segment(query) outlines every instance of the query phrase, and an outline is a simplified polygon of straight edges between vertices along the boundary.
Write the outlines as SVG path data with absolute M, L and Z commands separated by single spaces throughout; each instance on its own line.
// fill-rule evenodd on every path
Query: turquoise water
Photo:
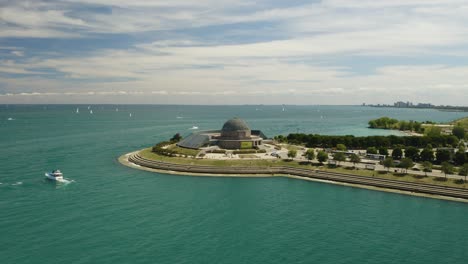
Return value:
M 233 116 L 243 117 L 254 128 L 260 129 L 270 136 L 292 132 L 363 135 L 396 133 L 398 132 L 365 129 L 368 120 L 385 115 L 402 119 L 449 121 L 465 114 L 425 110 L 372 108 L 344 106 L 287 106 L 284 112 L 277 106 L 91 106 L 93 114 L 89 114 L 86 106 L 49 106 L 0 106 L 0 263 L 372 263 L 466 263 L 468 255 L 468 204 L 417 197 L 283 178 L 265 178 L 253 179 L 171 176 L 135 170 L 120 165 L 116 160 L 119 155 L 167 139 L 177 132 L 188 134 L 192 125 L 204 129 L 220 128 L 224 121 Z M 43 178 L 44 172 L 58 167 L 72 183 L 60 186 Z M 80 115 L 74 112 L 79 107 Z

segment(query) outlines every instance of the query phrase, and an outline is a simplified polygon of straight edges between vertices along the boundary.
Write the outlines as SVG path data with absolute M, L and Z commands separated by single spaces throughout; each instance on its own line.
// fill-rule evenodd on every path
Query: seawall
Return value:
M 424 196 L 430 196 L 433 198 L 445 198 L 449 197 L 466 202 L 468 202 L 468 189 L 432 185 L 421 183 L 404 182 L 395 180 L 361 176 L 349 174 L 297 168 L 284 166 L 258 167 L 225 167 L 200 165 L 178 164 L 147 159 L 140 156 L 138 151 L 121 156 L 119 159 L 120 163 L 130 167 L 146 170 L 172 174 L 194 175 L 229 176 L 240 176 L 246 177 L 253 176 L 257 177 L 280 176 L 310 180 L 314 180 L 323 181 L 371 189 L 375 189 Z

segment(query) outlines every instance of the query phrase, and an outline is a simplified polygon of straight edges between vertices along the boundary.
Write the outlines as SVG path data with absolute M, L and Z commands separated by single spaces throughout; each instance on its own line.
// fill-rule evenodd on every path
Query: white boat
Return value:
M 191 128 L 189 129 L 196 130 L 198 129 L 198 126 L 194 126 Z
M 93 114 L 93 112 L 94 111 L 90 110 L 90 114 Z
M 77 108 L 76 111 L 77 115 L 79 112 L 79 108 Z
M 54 170 L 51 172 L 46 172 L 45 175 L 48 179 L 60 181 L 64 180 L 63 179 L 63 175 L 60 170 Z

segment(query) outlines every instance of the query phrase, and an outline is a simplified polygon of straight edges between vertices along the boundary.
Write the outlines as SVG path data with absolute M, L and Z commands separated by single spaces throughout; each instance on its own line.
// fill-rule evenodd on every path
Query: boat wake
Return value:
M 75 180 L 67 179 L 59 179 L 55 180 L 55 181 L 61 184 L 69 184 L 75 182 Z

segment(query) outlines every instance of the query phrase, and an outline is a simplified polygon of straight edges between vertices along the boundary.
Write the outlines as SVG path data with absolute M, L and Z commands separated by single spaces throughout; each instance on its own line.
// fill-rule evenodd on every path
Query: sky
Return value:
M 120 103 L 139 104 L 300 104 L 304 105 L 333 104 L 392 103 L 398 100 L 449 105 L 468 105 L 468 0 L 328 0 L 318 1 L 288 0 L 255 1 L 239 0 L 43 0 L 25 1 L 0 0 L 0 103 Z

